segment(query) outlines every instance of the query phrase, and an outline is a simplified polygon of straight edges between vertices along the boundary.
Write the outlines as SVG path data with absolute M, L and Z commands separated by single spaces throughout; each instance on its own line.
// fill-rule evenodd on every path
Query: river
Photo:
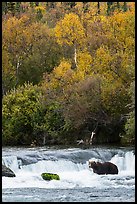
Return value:
M 17 177 L 2 177 L 2 202 L 135 202 L 135 152 L 134 148 L 122 147 L 91 146 L 87 148 L 79 147 L 51 147 L 46 146 L 42 147 L 27 148 L 21 147 L 2 147 L 2 163 L 12 169 L 15 173 Z M 110 161 L 118 166 L 119 171 L 118 175 L 96 175 L 88 166 L 88 160 L 90 159 L 103 162 L 106 161 Z M 56 180 L 46 181 L 42 179 L 41 174 L 42 172 L 56 173 L 60 176 L 60 180 Z

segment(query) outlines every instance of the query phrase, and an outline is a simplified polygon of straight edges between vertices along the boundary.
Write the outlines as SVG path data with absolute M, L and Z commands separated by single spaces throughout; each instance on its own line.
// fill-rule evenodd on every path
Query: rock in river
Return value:
M 16 176 L 14 172 L 9 168 L 4 165 L 2 165 L 2 176 L 9 177 L 15 177 Z

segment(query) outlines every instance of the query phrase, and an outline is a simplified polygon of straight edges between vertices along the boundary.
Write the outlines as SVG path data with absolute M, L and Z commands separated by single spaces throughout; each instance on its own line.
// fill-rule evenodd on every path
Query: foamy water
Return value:
M 23 165 L 22 162 L 23 160 L 19 159 L 17 155 L 7 155 L 3 156 L 2 161 L 3 163 L 14 171 L 17 177 L 2 177 L 2 189 L 9 188 L 24 188 L 29 187 L 48 188 L 46 189 L 53 188 L 61 188 L 59 189 L 82 187 L 93 187 L 104 188 L 106 189 L 112 186 L 116 188 L 123 186 L 127 188 L 133 188 L 135 184 L 135 156 L 132 150 L 127 152 L 121 151 L 116 151 L 111 155 L 115 154 L 108 160 L 117 165 L 119 170 L 118 175 L 98 175 L 93 173 L 92 169 L 89 169 L 88 164 L 89 159 L 101 161 L 108 157 L 112 151 L 108 152 L 108 156 L 105 151 L 103 157 L 101 158 L 94 155 L 100 155 L 100 151 L 103 155 L 102 150 L 99 150 L 80 150 L 74 149 L 66 151 L 51 151 L 52 156 L 54 156 L 52 160 L 47 158 L 52 158 L 49 151 L 48 157 L 45 157 L 46 153 L 43 151 L 41 156 L 38 151 L 37 153 L 42 160 L 27 165 Z M 45 172 L 56 173 L 60 176 L 60 181 L 54 180 L 50 181 L 46 181 L 42 179 L 41 174 L 41 173 Z M 36 158 L 35 152 L 30 152 L 29 157 L 33 158 L 33 154 L 35 160 Z M 77 155 L 82 158 L 81 161 L 77 162 Z M 27 155 L 23 155 L 22 158 L 26 156 Z M 72 158 L 74 154 L 75 159 Z M 87 154 L 87 161 L 86 158 L 86 152 Z M 94 153 L 91 155 L 91 151 Z M 84 157 L 81 155 L 84 154 Z M 44 156 L 43 156 L 43 152 L 44 152 Z

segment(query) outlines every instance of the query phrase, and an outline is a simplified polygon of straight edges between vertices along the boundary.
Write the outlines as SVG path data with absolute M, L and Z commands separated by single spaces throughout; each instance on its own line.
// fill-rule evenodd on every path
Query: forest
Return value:
M 17 145 L 30 145 L 34 143 L 38 145 L 77 144 L 77 141 L 81 140 L 88 143 L 92 132 L 95 131 L 94 144 L 116 144 L 114 143 L 133 145 L 135 141 L 135 2 L 2 2 L 2 144 L 14 146 Z

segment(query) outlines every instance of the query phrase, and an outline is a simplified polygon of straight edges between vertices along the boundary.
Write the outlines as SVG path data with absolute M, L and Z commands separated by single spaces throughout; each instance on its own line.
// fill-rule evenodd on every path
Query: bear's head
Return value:
M 94 161 L 89 160 L 89 168 L 94 168 L 96 166 L 96 162 Z

